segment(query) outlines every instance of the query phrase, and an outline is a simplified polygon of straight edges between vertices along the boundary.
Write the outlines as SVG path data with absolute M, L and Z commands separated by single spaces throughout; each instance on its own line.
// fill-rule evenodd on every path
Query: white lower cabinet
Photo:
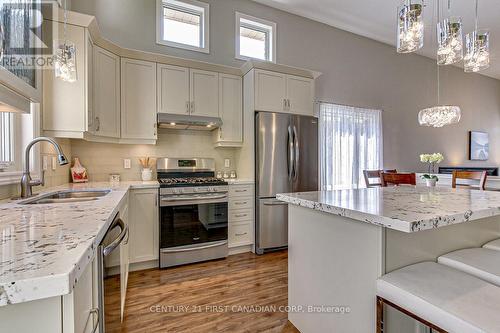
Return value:
M 129 220 L 130 230 L 130 262 L 131 264 L 155 260 L 158 260 L 159 252 L 159 246 L 158 193 L 158 189 L 134 189 L 130 191 L 130 216 Z
M 79 278 L 70 294 L 0 307 L 0 332 L 30 333 L 34 332 L 39 333 L 92 333 L 98 324 L 98 303 L 97 292 L 98 288 L 97 271 L 97 258 L 94 258 L 92 262 L 87 265 Z M 98 332 L 97 328 L 94 332 Z
M 252 245 L 254 242 L 254 194 L 253 185 L 229 185 L 228 224 L 228 247 L 233 248 Z

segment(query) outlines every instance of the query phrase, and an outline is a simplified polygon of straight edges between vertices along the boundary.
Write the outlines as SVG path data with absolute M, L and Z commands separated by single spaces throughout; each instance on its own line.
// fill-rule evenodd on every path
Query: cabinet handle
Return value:
M 155 123 L 153 124 L 154 132 L 153 136 L 156 137 L 157 135 L 157 123 Z
M 235 217 L 245 217 L 249 214 L 236 214 Z
M 236 194 L 237 193 L 247 192 L 247 190 L 235 190 Z
M 286 108 L 287 104 L 286 99 L 283 99 L 283 109 L 286 110 Z
M 95 131 L 98 132 L 100 129 L 100 121 L 99 117 L 96 117 L 95 119 L 96 123 L 96 127 Z
M 287 107 L 289 111 L 291 107 L 290 99 L 287 99 Z
M 245 202 L 236 202 L 233 204 L 238 205 L 243 205 L 247 204 L 247 201 L 243 201 Z
M 190 109 L 190 102 L 188 101 L 186 101 L 186 113 L 188 113 L 189 115 Z
M 97 330 L 99 326 L 99 322 L 100 320 L 99 316 L 99 312 L 98 308 L 94 308 L 90 310 L 89 317 L 92 315 L 96 316 L 97 319 L 92 330 L 92 333 L 95 333 Z
M 237 233 L 234 235 L 238 236 L 242 236 L 247 234 L 247 232 L 243 232 L 245 233 Z
M 195 103 L 193 100 L 191 103 L 191 113 L 195 113 Z

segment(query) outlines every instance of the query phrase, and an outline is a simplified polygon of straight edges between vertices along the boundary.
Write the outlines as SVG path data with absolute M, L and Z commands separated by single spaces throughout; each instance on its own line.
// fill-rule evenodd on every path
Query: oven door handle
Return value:
M 228 197 L 226 193 L 222 195 L 217 195 L 197 196 L 183 197 L 171 198 L 165 197 L 160 199 L 163 202 L 167 202 L 186 201 L 190 201 L 206 199 L 223 199 Z
M 220 246 L 224 245 L 228 243 L 228 241 L 222 241 L 203 246 L 186 248 L 180 249 L 172 249 L 164 248 L 160 250 L 163 253 L 173 253 L 182 252 L 193 251 L 211 248 Z

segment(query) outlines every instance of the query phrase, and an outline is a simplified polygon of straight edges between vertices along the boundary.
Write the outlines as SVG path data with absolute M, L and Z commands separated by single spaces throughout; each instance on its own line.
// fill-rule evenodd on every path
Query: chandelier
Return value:
M 397 50 L 398 53 L 409 53 L 414 52 L 423 47 L 424 41 L 423 5 L 421 2 L 411 2 L 411 0 L 406 0 L 404 4 L 398 7 L 398 27 Z
M 423 109 L 419 112 L 418 117 L 419 124 L 422 126 L 437 127 L 437 128 L 442 127 L 446 125 L 458 123 L 461 117 L 461 111 L 458 106 L 444 105 Z
M 478 0 L 476 0 L 475 9 L 475 28 L 473 32 L 466 34 L 465 45 L 466 50 L 464 58 L 464 68 L 465 72 L 477 72 L 485 69 L 489 67 L 490 60 L 489 43 L 489 31 L 485 30 L 478 30 Z
M 437 61 L 438 65 L 448 65 L 456 63 L 463 59 L 463 45 L 462 22 L 460 17 L 450 17 L 437 24 L 437 36 L 438 40 Z
M 75 82 L 77 78 L 76 59 L 76 48 L 75 44 L 67 40 L 67 15 L 66 0 L 64 2 L 64 13 L 63 36 L 63 40 L 60 41 L 56 40 L 54 42 L 54 63 L 55 77 L 67 82 Z

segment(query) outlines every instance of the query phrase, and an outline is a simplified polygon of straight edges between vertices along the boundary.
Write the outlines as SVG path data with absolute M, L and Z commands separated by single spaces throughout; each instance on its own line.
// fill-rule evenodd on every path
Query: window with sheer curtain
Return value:
M 348 189 L 365 187 L 363 173 L 364 169 L 374 170 L 382 168 L 382 112 L 379 110 L 359 108 L 328 103 L 320 103 L 320 136 L 321 188 L 325 190 Z

